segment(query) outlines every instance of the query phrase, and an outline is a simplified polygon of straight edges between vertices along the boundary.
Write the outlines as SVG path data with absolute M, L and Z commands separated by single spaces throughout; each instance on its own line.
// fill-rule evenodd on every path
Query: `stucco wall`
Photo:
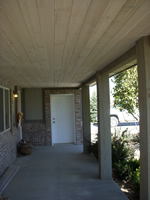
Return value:
M 82 144 L 83 140 L 82 133 L 82 128 L 81 109 L 81 94 L 80 90 L 66 89 L 45 89 L 44 94 L 44 101 L 45 117 L 45 121 L 43 124 L 42 122 L 38 123 L 39 122 L 27 123 L 25 122 L 23 125 L 23 137 L 27 140 L 28 140 L 32 141 L 34 145 L 50 145 L 52 144 L 51 135 L 51 126 L 50 99 L 50 95 L 53 94 L 74 94 L 75 120 L 75 130 L 76 140 L 76 144 Z

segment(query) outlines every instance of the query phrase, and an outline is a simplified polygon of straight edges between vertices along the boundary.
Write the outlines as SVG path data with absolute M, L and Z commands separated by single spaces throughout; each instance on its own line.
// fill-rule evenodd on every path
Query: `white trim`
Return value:
M 2 104 L 3 108 L 3 126 L 4 130 L 1 132 L 0 133 L 1 134 L 9 130 L 10 130 L 11 127 L 10 126 L 11 122 L 10 124 L 10 89 L 2 86 L 0 86 L 1 90 L 2 88 L 3 98 L 2 102 L 3 101 L 2 103 L 3 105 Z M 6 129 L 6 125 L 5 121 L 6 123 L 5 116 L 5 90 L 9 91 L 8 92 L 8 102 L 9 114 L 8 112 L 9 118 L 9 123 L 8 121 L 9 125 L 9 128 Z
M 0 131 L 0 135 L 4 134 L 6 132 L 11 130 L 11 128 L 9 128 L 5 130 L 1 132 Z
M 1 85 L 0 84 L 0 88 L 8 90 L 10 90 L 10 88 L 5 87 Z

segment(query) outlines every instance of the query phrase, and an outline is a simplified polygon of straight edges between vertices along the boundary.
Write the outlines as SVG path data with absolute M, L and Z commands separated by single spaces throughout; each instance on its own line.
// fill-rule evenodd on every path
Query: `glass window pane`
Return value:
M 0 88 L 0 132 L 4 131 L 4 127 L 3 114 L 3 90 L 4 89 Z
M 9 91 L 7 90 L 5 90 L 5 129 L 8 129 L 9 127 Z

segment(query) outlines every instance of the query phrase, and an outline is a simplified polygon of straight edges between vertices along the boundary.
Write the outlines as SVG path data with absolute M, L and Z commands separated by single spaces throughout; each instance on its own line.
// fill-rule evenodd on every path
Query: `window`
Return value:
M 10 128 L 10 94 L 9 89 L 4 88 L 0 86 L 0 132 L 4 131 Z
M 44 113 L 43 104 L 43 90 L 38 88 L 34 89 L 24 89 L 24 111 L 25 121 L 44 121 L 44 115 L 43 111 Z

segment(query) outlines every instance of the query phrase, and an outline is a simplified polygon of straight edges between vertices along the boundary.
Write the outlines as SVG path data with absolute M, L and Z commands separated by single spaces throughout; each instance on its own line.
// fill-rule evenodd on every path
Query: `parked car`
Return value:
M 127 123 L 132 122 L 136 122 L 134 123 L 138 122 L 139 116 L 138 112 L 137 111 L 136 118 L 132 115 L 127 112 L 124 111 L 122 112 L 119 110 L 115 108 L 111 108 L 110 111 L 110 116 L 111 126 L 115 127 L 116 126 L 120 123 L 125 123 L 125 122 Z

